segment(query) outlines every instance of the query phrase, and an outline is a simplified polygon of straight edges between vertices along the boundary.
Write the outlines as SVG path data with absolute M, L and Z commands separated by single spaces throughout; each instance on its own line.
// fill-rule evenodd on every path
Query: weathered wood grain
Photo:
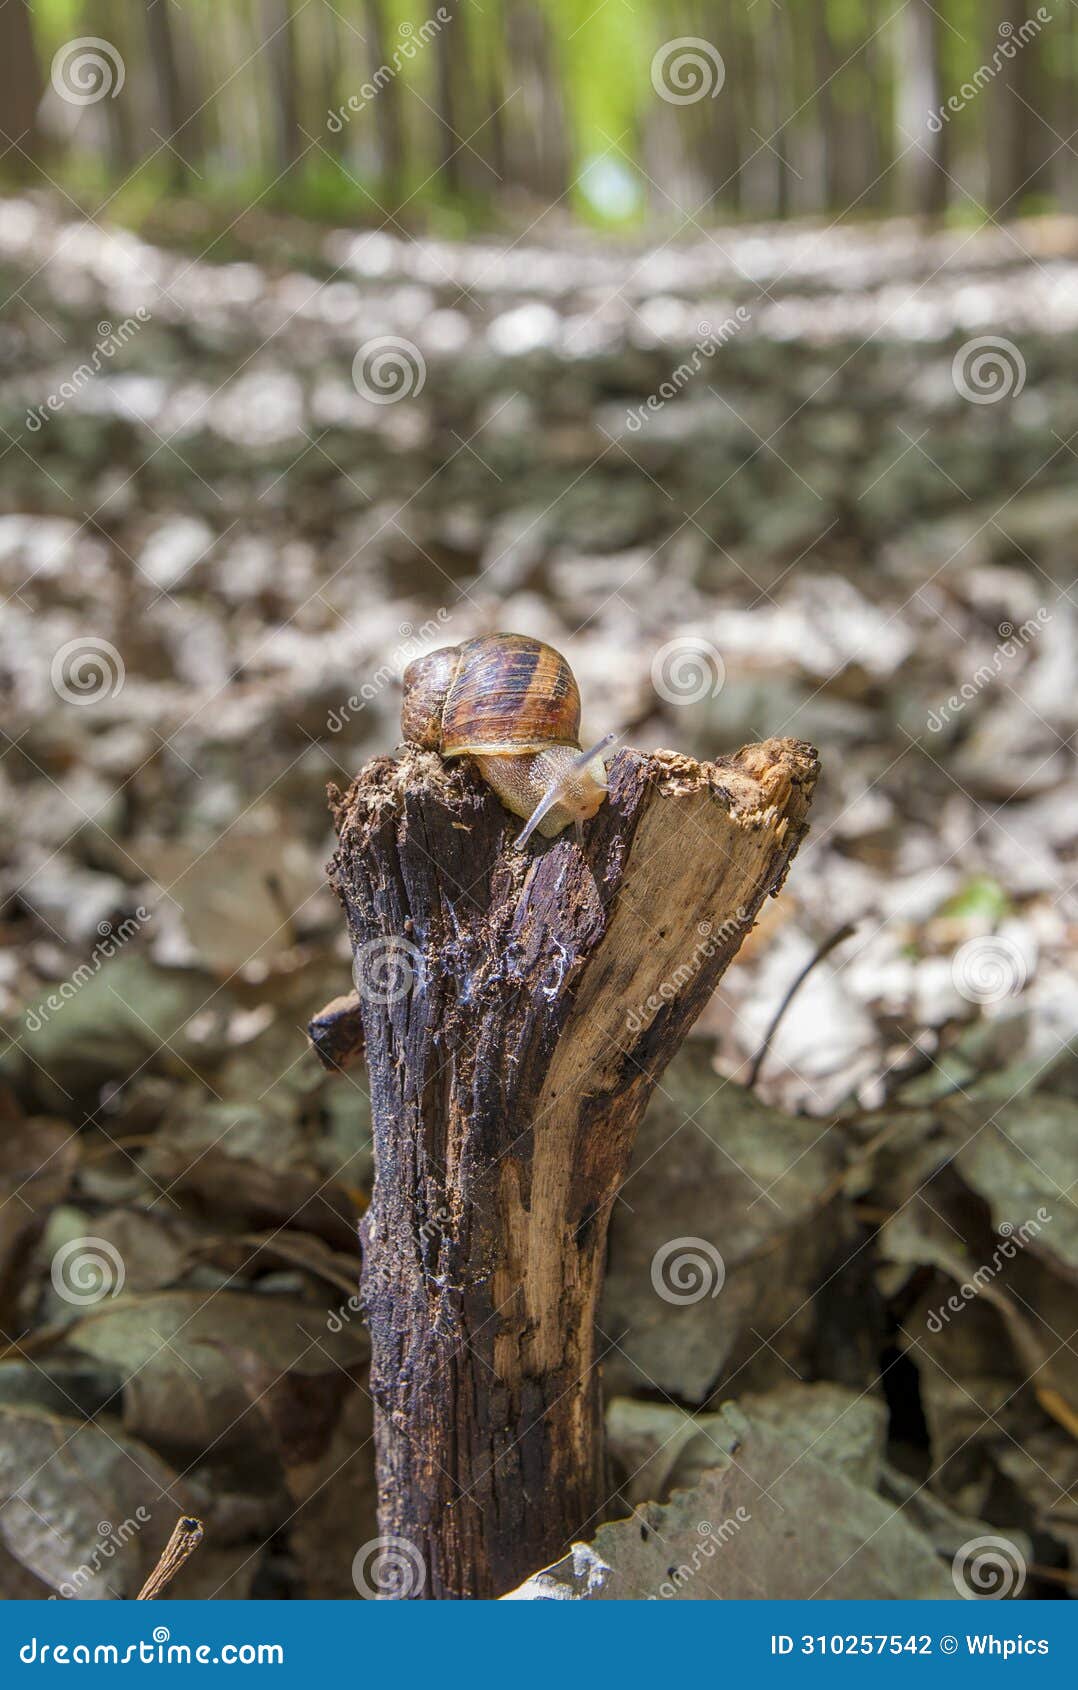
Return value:
M 408 1539 L 424 1567 L 399 1593 L 438 1598 L 502 1594 L 596 1526 L 607 1500 L 594 1317 L 602 1281 L 608 1219 L 649 1094 L 752 925 L 763 899 L 779 890 L 803 833 L 817 766 L 814 750 L 796 741 L 772 740 L 704 765 L 670 752 L 621 753 L 612 766 L 610 795 L 579 848 L 571 833 L 520 854 L 509 848 L 517 825 L 473 771 L 422 752 L 371 761 L 346 794 L 330 790 L 340 842 L 329 871 L 350 925 L 372 1097 L 377 1172 L 373 1201 L 363 1226 L 362 1293 L 372 1341 L 381 1531 Z

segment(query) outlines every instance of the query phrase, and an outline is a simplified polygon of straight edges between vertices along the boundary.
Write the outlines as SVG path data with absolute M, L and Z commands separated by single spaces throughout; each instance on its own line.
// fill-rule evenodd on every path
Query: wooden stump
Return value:
M 381 1532 L 411 1545 L 399 1595 L 479 1599 L 504 1593 L 595 1529 L 608 1502 L 594 1320 L 602 1286 L 608 1218 L 651 1090 L 739 947 L 766 896 L 779 890 L 803 832 L 818 763 L 810 746 L 775 739 L 705 765 L 669 752 L 620 754 L 612 766 L 610 795 L 579 848 L 571 832 L 522 853 L 510 849 L 517 822 L 469 767 L 419 752 L 371 761 L 345 795 L 330 789 L 340 843 L 329 869 L 352 935 L 373 1110 L 377 1184 L 363 1230 L 362 1295 L 371 1332 Z

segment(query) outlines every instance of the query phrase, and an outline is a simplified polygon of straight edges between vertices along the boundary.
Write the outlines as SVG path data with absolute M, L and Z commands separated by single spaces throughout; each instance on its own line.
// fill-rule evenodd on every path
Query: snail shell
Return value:
M 534 753 L 555 745 L 567 745 L 579 750 L 580 700 L 577 684 L 567 661 L 549 645 L 521 635 L 496 635 L 469 640 L 455 647 L 440 648 L 410 665 L 405 672 L 402 729 L 406 740 L 427 749 L 437 749 L 446 757 Z
M 551 838 L 571 822 L 581 822 L 595 814 L 607 792 L 605 776 L 593 753 L 583 757 L 579 748 L 580 698 L 576 680 L 565 658 L 547 644 L 522 635 L 497 634 L 438 649 L 408 665 L 403 678 L 402 730 L 405 741 L 449 758 L 472 756 L 483 776 L 510 810 L 530 821 L 518 843 L 523 843 L 534 827 Z

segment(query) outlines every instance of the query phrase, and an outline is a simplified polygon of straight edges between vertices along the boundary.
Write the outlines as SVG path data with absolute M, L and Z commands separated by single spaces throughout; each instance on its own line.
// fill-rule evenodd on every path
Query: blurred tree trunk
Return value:
M 1052 27 L 1061 31 L 1061 41 L 1057 42 L 1046 71 L 1050 85 L 1049 119 L 1057 135 L 1070 138 L 1078 127 L 1078 101 L 1076 97 L 1075 77 L 1069 68 L 1078 64 L 1078 10 L 1069 7 L 1064 16 L 1057 19 Z M 1058 147 L 1050 161 L 1051 187 L 1063 210 L 1073 213 L 1078 210 L 1078 175 L 1072 141 L 1070 146 Z
M 819 165 L 824 208 L 830 211 L 842 210 L 843 200 L 839 168 L 840 149 L 834 79 L 839 64 L 828 26 L 826 0 L 814 0 L 812 15 L 813 64 L 817 94 L 815 104 L 819 128 L 820 160 Z
M 1011 0 L 991 0 L 985 9 L 986 35 L 983 48 L 986 63 L 999 62 L 999 68 L 990 86 L 979 97 L 984 103 L 984 130 L 988 169 L 986 199 L 990 212 L 1013 216 L 1019 213 L 1021 196 L 1035 190 L 1039 167 L 1046 157 L 1042 137 L 1049 135 L 1037 118 L 1038 100 L 1044 100 L 1037 87 L 1037 52 L 1035 46 L 1017 41 L 1010 23 L 1014 10 Z M 999 54 L 1001 39 L 1007 41 L 1014 56 L 1006 57 Z
M 475 140 L 475 144 L 488 164 L 492 173 L 487 182 L 489 192 L 505 186 L 507 172 L 506 141 L 506 119 L 504 81 L 504 69 L 500 53 L 495 57 L 491 52 L 488 40 L 486 59 L 482 75 L 482 84 L 485 90 L 485 121 Z
M 192 93 L 190 66 L 182 61 L 175 38 L 169 6 L 159 0 L 147 0 L 146 9 L 147 38 L 156 91 L 161 113 L 161 129 L 156 123 L 152 126 L 157 132 L 155 144 L 167 143 L 163 148 L 171 178 L 177 187 L 185 186 L 202 151 L 197 115 L 197 102 Z
M 453 68 L 456 47 L 464 45 L 456 31 L 464 22 L 459 11 L 434 39 L 434 114 L 438 120 L 438 167 L 446 194 L 459 194 L 461 187 L 461 140 L 456 109 L 456 80 Z
M 483 119 L 490 109 L 482 105 L 488 83 L 487 56 L 478 37 L 482 24 L 473 30 L 468 12 L 463 7 L 439 33 L 437 42 L 439 105 L 448 118 L 448 124 L 443 116 L 443 142 L 452 154 L 446 184 L 456 193 L 481 194 L 497 185 L 497 175 L 483 148 Z
M 118 174 L 125 177 L 136 168 L 140 158 L 160 144 L 155 138 L 146 134 L 135 99 L 121 97 L 102 101 L 107 126 L 109 165 Z M 131 72 L 145 55 L 138 15 L 133 16 L 124 0 L 103 0 L 93 11 L 84 5 L 80 21 L 88 35 L 96 18 L 96 27 L 103 30 L 106 39 L 115 46 Z
M 700 152 L 708 164 L 708 191 L 715 197 L 708 203 L 733 215 L 741 210 L 744 185 L 740 176 L 743 160 L 760 142 L 751 134 L 750 65 L 743 40 L 737 28 L 738 10 L 726 3 L 718 17 L 713 6 L 706 3 L 702 11 L 694 11 L 689 34 L 705 41 L 720 54 L 723 66 L 721 87 L 715 96 L 710 93 L 687 107 L 674 107 L 690 136 L 690 164 L 693 152 Z M 684 211 L 696 211 L 691 197 L 685 202 Z M 705 87 L 712 72 L 705 72 Z
M 559 80 L 556 76 L 549 28 L 545 17 L 532 0 L 509 0 L 506 13 L 506 38 L 510 87 L 521 90 L 507 107 L 507 152 L 514 183 L 550 203 L 560 199 L 569 189 L 568 125 Z
M 855 115 L 853 149 L 861 162 L 862 178 L 857 199 L 857 210 L 882 211 L 888 203 L 890 192 L 884 159 L 891 160 L 887 125 L 893 130 L 890 93 L 885 51 L 881 47 L 880 26 L 885 20 L 877 0 L 867 0 L 865 28 L 869 38 L 863 54 L 865 78 L 862 90 L 862 102 Z
M 937 216 L 945 210 L 948 198 L 948 123 L 937 116 L 938 130 L 931 128 L 929 120 L 939 111 L 943 98 L 939 66 L 939 35 L 938 14 L 930 0 L 910 0 L 897 19 L 895 65 L 896 89 L 896 141 L 902 209 L 927 217 Z
M 3 155 L 3 172 L 9 176 L 24 177 L 34 174 L 30 159 L 37 157 L 39 142 L 36 113 L 41 94 L 42 83 L 36 56 L 29 10 L 25 0 L 8 0 L 7 4 L 0 7 L 0 151 Z
M 437 161 L 444 188 L 451 195 L 459 195 L 465 186 L 467 149 L 464 143 L 470 131 L 464 113 L 468 49 L 464 14 L 458 10 L 440 30 L 434 41 L 435 67 L 435 113 L 437 121 Z
M 218 146 L 220 158 L 231 173 L 248 176 L 255 170 L 264 170 L 269 154 L 266 133 L 264 84 L 260 73 L 236 76 L 213 100 L 218 125 Z M 242 64 L 251 52 L 250 13 L 230 5 L 221 7 L 215 22 L 215 52 L 224 63 Z
M 790 210 L 794 215 L 821 210 L 825 197 L 824 149 L 814 56 L 813 17 L 806 6 L 788 11 L 788 23 L 790 80 L 786 97 L 780 90 L 780 100 L 788 113 L 784 132 L 787 138 L 788 154 L 796 171 L 789 185 Z
M 297 55 L 293 0 L 269 0 L 267 11 L 267 41 L 265 49 L 274 104 L 275 168 L 277 173 L 287 172 L 299 159 L 303 148 L 299 116 L 300 77 Z
M 774 179 L 776 159 L 767 143 L 776 120 L 767 100 L 768 78 L 763 72 L 762 65 L 766 50 L 749 18 L 747 31 L 742 44 L 742 66 L 743 96 L 738 115 L 746 137 L 747 155 L 741 168 L 741 202 L 743 211 L 754 218 L 774 215 Z
M 831 109 L 827 155 L 827 174 L 831 206 L 841 214 L 863 206 L 881 171 L 876 117 L 886 97 L 879 81 L 878 55 L 872 53 L 876 43 L 869 39 L 876 22 L 868 4 L 858 9 L 863 21 L 855 38 L 828 28 L 828 68 Z
M 757 83 L 762 140 L 756 143 L 763 148 L 757 162 L 763 162 L 768 190 L 759 207 L 764 215 L 785 218 L 789 210 L 790 167 L 788 138 L 785 127 L 787 112 L 784 91 L 792 88 L 789 22 L 785 13 L 769 7 L 762 14 L 762 28 L 758 43 Z
M 380 89 L 373 106 L 379 162 L 379 171 L 384 191 L 393 203 L 390 209 L 395 210 L 404 191 L 406 162 L 406 150 L 401 104 L 402 90 L 396 77 L 391 77 Z M 369 58 L 369 72 L 372 77 L 388 62 L 388 51 L 382 13 L 382 0 L 365 0 L 364 16 Z
M 316 36 L 316 100 L 312 102 L 318 114 L 315 133 L 322 146 L 330 153 L 339 156 L 346 151 L 346 128 L 343 122 L 337 128 L 328 123 L 329 115 L 340 102 L 339 80 L 342 65 L 346 59 L 342 39 L 343 27 L 338 13 L 330 6 L 319 7 L 314 28 Z

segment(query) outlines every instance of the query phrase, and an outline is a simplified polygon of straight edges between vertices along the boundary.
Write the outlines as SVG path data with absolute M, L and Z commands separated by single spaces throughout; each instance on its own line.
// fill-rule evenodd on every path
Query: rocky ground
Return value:
M 571 658 L 585 700 L 586 731 L 705 755 L 772 733 L 810 739 L 822 753 L 815 830 L 656 1100 L 613 1232 L 604 1324 L 617 1495 L 610 1511 L 666 1501 L 673 1487 L 747 1485 L 815 1540 L 821 1516 L 864 1520 L 860 1549 L 819 1595 L 952 1591 L 950 1556 L 969 1540 L 1002 1532 L 1027 1569 L 1026 1594 L 1074 1590 L 1078 1358 L 1073 1347 L 1078 225 L 1049 220 L 927 235 L 910 225 L 717 231 L 661 248 L 408 240 L 265 221 L 233 230 L 203 255 L 81 222 L 69 206 L 9 199 L 0 215 L 0 1586 L 7 1595 L 57 1590 L 93 1558 L 95 1594 L 131 1594 L 181 1506 L 203 1512 L 209 1534 L 178 1594 L 355 1594 L 351 1557 L 375 1535 L 353 1228 L 371 1186 L 363 1071 L 327 1078 L 310 1058 L 304 1028 L 322 1002 L 348 986 L 350 962 L 322 867 L 332 845 L 324 787 L 398 741 L 399 673 L 417 651 L 511 628 L 552 640 Z M 675 1233 L 718 1247 L 721 1294 L 673 1308 L 655 1293 L 654 1251 Z M 775 1557 L 760 1534 L 677 1594 L 816 1594 L 773 1586 Z M 592 1584 L 641 1595 L 655 1573 L 613 1540 Z M 744 1086 L 785 991 L 822 945 L 842 935 L 791 1002 L 750 1093 Z M 55 1263 L 105 1241 L 80 1303 Z M 153 1521 L 107 1556 L 100 1526 L 149 1508 Z

